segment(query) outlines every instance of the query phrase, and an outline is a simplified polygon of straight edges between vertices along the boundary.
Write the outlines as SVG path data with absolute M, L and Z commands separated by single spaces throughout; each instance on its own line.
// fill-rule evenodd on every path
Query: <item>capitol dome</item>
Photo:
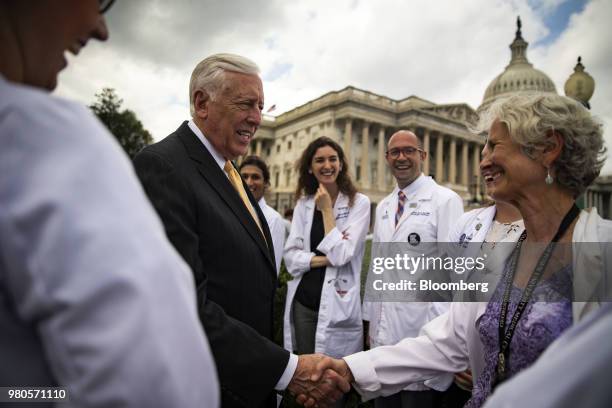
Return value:
M 551 79 L 543 72 L 534 68 L 532 64 L 527 60 L 526 53 L 528 44 L 522 37 L 520 16 L 517 20 L 517 27 L 516 36 L 510 47 L 512 54 L 511 60 L 505 70 L 492 81 L 487 88 L 484 95 L 483 101 L 478 110 L 481 110 L 487 107 L 496 99 L 500 96 L 506 94 L 527 91 L 536 91 L 557 93 L 555 86 Z

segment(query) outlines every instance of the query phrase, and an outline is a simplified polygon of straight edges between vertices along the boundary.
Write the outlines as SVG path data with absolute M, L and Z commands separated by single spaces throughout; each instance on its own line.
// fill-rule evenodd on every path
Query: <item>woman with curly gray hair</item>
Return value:
M 482 153 L 481 170 L 489 193 L 495 200 L 512 204 L 521 213 L 525 228 L 507 264 L 499 284 L 479 321 L 478 328 L 483 347 L 485 365 L 474 386 L 473 405 L 480 405 L 494 386 L 531 365 L 548 346 L 577 319 L 585 313 L 585 303 L 571 302 L 577 295 L 575 288 L 583 291 L 585 285 L 578 273 L 571 249 L 571 242 L 608 242 L 612 236 L 612 224 L 598 216 L 596 209 L 580 212 L 574 200 L 597 178 L 605 159 L 601 124 L 579 103 L 569 98 L 552 94 L 533 93 L 513 95 L 498 101 L 482 114 L 476 131 L 488 131 L 487 142 Z
M 525 228 L 508 259 L 498 285 L 487 303 L 453 303 L 449 311 L 423 327 L 419 337 L 405 339 L 395 345 L 346 356 L 342 360 L 324 359 L 318 366 L 319 371 L 330 367 L 343 375 L 367 399 L 396 392 L 409 384 L 429 379 L 441 372 L 456 373 L 471 368 L 474 381 L 472 396 L 465 407 L 480 407 L 497 385 L 533 364 L 544 350 L 572 324 L 604 300 L 610 300 L 609 292 L 603 292 L 600 285 L 607 280 L 603 275 L 610 267 L 611 252 L 606 245 L 591 246 L 582 251 L 571 243 L 608 243 L 612 237 L 612 222 L 602 219 L 594 209 L 580 211 L 574 201 L 598 175 L 604 161 L 602 127 L 586 109 L 572 99 L 552 94 L 516 94 L 499 100 L 481 115 L 476 131 L 489 133 L 480 166 L 489 193 L 496 202 L 508 203 L 517 208 L 523 219 Z
M 511 161 L 518 159 L 514 164 L 520 166 L 524 164 L 529 167 L 521 168 L 520 174 L 534 176 L 534 183 L 529 187 L 538 190 L 538 197 L 543 198 L 540 193 L 560 195 L 571 202 L 588 187 L 598 175 L 605 160 L 601 126 L 582 105 L 571 99 L 562 96 L 535 93 L 509 96 L 495 103 L 481 115 L 479 122 L 474 130 L 478 132 L 490 132 L 483 154 L 484 160 L 491 155 L 497 158 L 501 155 Z M 498 139 L 502 139 L 501 151 L 494 148 L 498 146 Z M 495 180 L 502 174 L 494 173 Z M 506 144 L 510 144 L 511 149 L 509 153 Z M 539 173 L 540 177 L 539 183 L 535 179 Z M 493 198 L 499 194 L 491 191 Z M 525 171 L 529 168 L 536 173 Z M 493 182 L 491 186 L 496 186 L 498 182 Z M 491 157 L 488 161 L 495 162 Z

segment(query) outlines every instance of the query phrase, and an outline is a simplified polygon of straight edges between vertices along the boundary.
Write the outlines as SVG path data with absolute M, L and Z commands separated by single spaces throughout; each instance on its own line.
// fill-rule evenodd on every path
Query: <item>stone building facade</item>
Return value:
M 483 148 L 484 138 L 470 133 L 468 126 L 476 120 L 476 112 L 466 104 L 449 104 L 439 105 L 415 96 L 396 100 L 350 86 L 341 90 L 328 93 L 299 107 L 275 117 L 265 117 L 251 144 L 249 153 L 261 156 L 269 164 L 271 175 L 271 191 L 267 200 L 281 212 L 294 206 L 293 195 L 297 182 L 296 162 L 307 145 L 318 136 L 329 136 L 341 145 L 346 153 L 351 173 L 360 191 L 367 195 L 373 203 L 377 203 L 393 189 L 395 182 L 387 167 L 384 154 L 389 137 L 398 129 L 409 129 L 416 133 L 428 154 L 424 164 L 424 173 L 431 176 L 438 182 L 455 190 L 467 200 L 480 193 L 480 183 L 478 171 L 480 152 Z

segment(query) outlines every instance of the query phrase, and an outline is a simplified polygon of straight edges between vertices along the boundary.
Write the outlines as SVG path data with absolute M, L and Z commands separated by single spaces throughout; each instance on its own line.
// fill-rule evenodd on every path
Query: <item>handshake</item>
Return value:
M 308 408 L 314 407 L 321 408 L 330 407 L 351 389 L 350 383 L 354 380 L 351 372 L 345 361 L 341 359 L 334 359 L 321 354 L 298 355 L 298 365 L 291 381 L 287 388 L 292 395 L 296 396 L 296 401 L 300 404 Z

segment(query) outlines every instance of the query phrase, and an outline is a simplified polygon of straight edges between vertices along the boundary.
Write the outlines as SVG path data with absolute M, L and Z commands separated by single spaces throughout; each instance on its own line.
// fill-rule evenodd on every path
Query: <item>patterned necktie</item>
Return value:
M 398 193 L 398 204 L 397 211 L 395 217 L 395 225 L 397 228 L 397 225 L 402 216 L 404 211 L 404 207 L 406 199 L 406 196 L 402 190 L 401 189 Z
M 238 193 L 244 204 L 255 221 L 265 241 L 265 236 L 261 227 L 260 221 L 258 216 L 249 199 L 246 192 L 241 178 L 239 174 L 233 165 L 230 161 L 226 161 L 224 166 L 224 170 L 227 174 L 230 182 Z

